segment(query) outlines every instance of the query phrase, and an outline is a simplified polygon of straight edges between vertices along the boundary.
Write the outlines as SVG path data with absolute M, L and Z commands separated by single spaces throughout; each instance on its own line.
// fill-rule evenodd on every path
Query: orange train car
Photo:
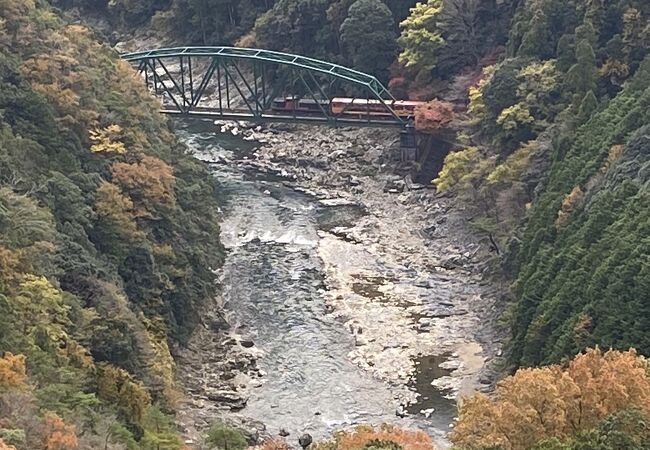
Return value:
M 364 99 L 337 97 L 332 100 L 330 107 L 333 114 L 339 114 L 361 116 L 392 116 L 390 112 L 386 108 L 386 106 L 390 107 L 400 118 L 409 118 L 414 116 L 416 107 L 424 103 L 420 101 L 398 100 L 387 100 L 383 103 L 378 100 L 370 99 Z

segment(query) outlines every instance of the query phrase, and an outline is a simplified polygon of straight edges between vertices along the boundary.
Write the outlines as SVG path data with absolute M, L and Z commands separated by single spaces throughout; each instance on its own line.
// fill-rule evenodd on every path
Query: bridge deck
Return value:
M 185 112 L 180 111 L 176 109 L 169 109 L 163 108 L 159 111 L 164 114 L 175 116 L 200 118 L 204 119 L 244 121 L 266 123 L 293 123 L 319 125 L 348 126 L 365 127 L 388 127 L 401 128 L 403 125 L 394 121 L 388 120 L 347 117 L 342 117 L 333 119 L 320 116 L 298 115 L 291 115 L 271 113 L 263 113 L 259 115 L 253 115 L 246 111 L 224 111 L 205 109 L 196 109 Z

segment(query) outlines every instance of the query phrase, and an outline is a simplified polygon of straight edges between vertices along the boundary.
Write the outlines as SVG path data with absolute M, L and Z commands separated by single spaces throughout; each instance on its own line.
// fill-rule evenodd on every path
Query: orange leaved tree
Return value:
M 647 362 L 632 349 L 625 352 L 611 350 L 604 352 L 597 348 L 578 355 L 565 367 L 554 365 L 539 368 L 521 369 L 514 375 L 506 378 L 499 383 L 492 398 L 479 393 L 460 402 L 458 422 L 450 436 L 453 443 L 464 448 L 476 448 L 494 446 L 507 450 L 527 449 L 543 439 L 554 438 L 564 439 L 593 428 L 608 415 L 632 406 L 639 408 L 646 414 L 650 414 L 650 379 L 647 374 Z
M 25 366 L 25 356 L 20 354 L 15 355 L 10 352 L 6 352 L 0 359 L 0 393 L 10 389 L 21 389 L 27 387 L 26 380 L 27 378 Z
M 415 125 L 417 130 L 423 133 L 432 134 L 438 134 L 446 129 L 454 119 L 454 115 L 453 104 L 436 99 L 418 106 L 415 111 Z
M 76 450 L 78 447 L 78 443 L 74 426 L 66 425 L 60 417 L 54 413 L 47 413 L 44 418 L 42 437 L 43 450 Z
M 133 163 L 117 162 L 112 165 L 111 170 L 114 182 L 121 187 L 122 191 L 128 194 L 136 206 L 145 209 L 138 214 L 146 217 L 155 211 L 157 207 L 174 207 L 176 199 L 174 190 L 175 180 L 172 167 L 160 159 L 152 156 L 143 156 L 140 161 Z
M 6 444 L 0 437 L 0 450 L 15 450 L 17 449 L 13 446 Z
M 264 440 L 257 448 L 259 450 L 289 450 L 290 448 L 287 442 L 283 439 L 275 437 L 273 437 Z
M 360 450 L 370 448 L 399 448 L 403 450 L 434 450 L 431 440 L 427 433 L 419 430 L 409 430 L 403 429 L 390 425 L 385 424 L 378 427 L 373 427 L 369 425 L 364 425 L 358 426 L 349 431 L 343 431 L 336 433 L 334 439 L 329 442 L 319 443 L 314 446 L 310 447 L 316 450 Z

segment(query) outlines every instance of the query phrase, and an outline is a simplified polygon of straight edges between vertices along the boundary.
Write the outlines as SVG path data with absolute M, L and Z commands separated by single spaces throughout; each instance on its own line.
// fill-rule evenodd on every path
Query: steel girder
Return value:
M 397 115 L 390 105 L 395 99 L 385 87 L 373 76 L 332 63 L 302 56 L 267 50 L 230 47 L 176 47 L 121 54 L 124 60 L 137 64 L 140 72 L 144 73 L 147 84 L 151 83 L 156 93 L 166 93 L 177 109 L 163 108 L 163 112 L 173 114 L 258 120 L 314 122 L 351 123 L 366 125 L 403 126 L 406 121 Z M 366 118 L 352 118 L 348 116 L 335 116 L 325 109 L 317 98 L 331 102 L 332 96 L 327 95 L 314 75 L 353 84 L 366 93 L 367 98 L 381 103 L 389 116 L 380 120 L 372 117 L 369 110 Z M 283 86 L 266 86 L 264 66 L 276 65 L 290 70 L 305 93 L 317 102 L 323 117 L 305 116 L 294 112 L 290 115 L 269 114 L 269 109 L 275 94 L 279 93 Z M 207 86 L 215 77 L 219 86 L 219 107 L 205 108 L 197 106 Z M 196 77 L 192 68 L 193 58 L 207 58 L 210 62 L 202 77 Z M 232 87 L 247 106 L 248 112 L 231 110 Z M 249 82 L 239 69 L 238 61 L 249 61 L 253 63 L 254 78 Z M 180 63 L 180 74 L 171 74 L 164 62 L 176 58 Z M 225 86 L 226 107 L 223 106 L 222 91 Z M 262 85 L 258 87 L 258 77 Z M 256 72 L 261 68 L 261 75 Z

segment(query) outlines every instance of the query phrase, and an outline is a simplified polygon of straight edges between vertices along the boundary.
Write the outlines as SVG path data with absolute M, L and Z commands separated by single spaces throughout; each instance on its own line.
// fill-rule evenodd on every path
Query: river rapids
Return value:
M 471 314 L 439 295 L 429 295 L 436 288 L 460 289 L 448 275 L 440 276 L 440 286 L 436 286 L 436 276 L 416 265 L 407 264 L 409 250 L 398 258 L 389 256 L 390 247 L 359 235 L 359 228 L 381 218 L 369 211 L 367 202 L 338 198 L 326 200 L 303 187 L 317 187 L 317 182 L 298 188 L 297 176 L 275 166 L 273 172 L 253 163 L 261 143 L 244 140 L 208 122 L 175 123 L 177 135 L 197 157 L 209 163 L 218 182 L 222 206 L 221 239 L 228 251 L 225 264 L 218 274 L 223 293 L 217 304 L 225 311 L 231 338 L 254 360 L 255 372 L 230 384 L 245 393 L 241 407 L 224 415 L 242 416 L 265 425 L 265 434 L 289 433 L 288 441 L 294 446 L 298 436 L 306 432 L 321 440 L 333 432 L 353 425 L 389 423 L 426 430 L 439 447 L 448 446 L 444 437 L 455 417 L 455 398 L 463 384 L 475 384 L 484 359 L 478 339 L 461 339 L 453 334 L 472 335 L 477 323 Z M 204 386 L 209 384 L 210 363 L 203 363 L 199 372 Z M 476 279 L 472 277 L 472 287 L 462 286 L 463 296 L 476 296 Z M 204 398 L 193 403 L 195 411 L 205 405 Z M 453 331 L 448 318 L 461 323 Z M 447 333 L 450 345 L 439 342 Z M 443 321 L 439 333 L 430 330 Z M 182 380 L 183 361 L 178 365 Z M 202 352 L 199 341 L 194 352 Z M 326 175 L 328 167 L 319 170 Z

